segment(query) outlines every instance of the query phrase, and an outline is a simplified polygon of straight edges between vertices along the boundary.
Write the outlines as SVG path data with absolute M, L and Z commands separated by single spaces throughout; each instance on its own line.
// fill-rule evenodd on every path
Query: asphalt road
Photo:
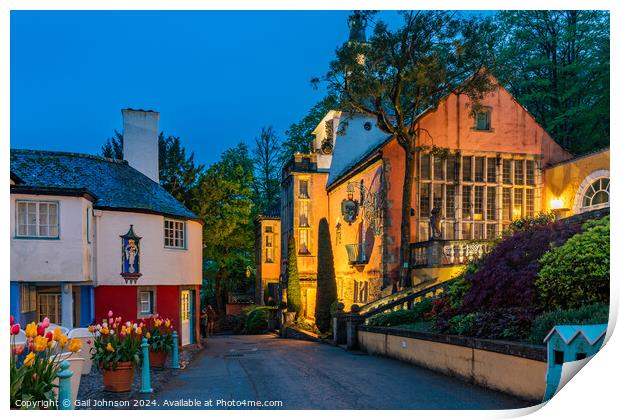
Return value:
M 505 409 L 526 407 L 532 404 L 425 369 L 394 360 L 348 352 L 338 347 L 310 342 L 278 338 L 272 335 L 251 336 L 219 336 L 209 339 L 207 349 L 185 370 L 165 385 L 165 389 L 153 396 L 156 405 L 150 408 L 239 409 L 256 409 L 255 402 L 276 404 L 268 409 Z

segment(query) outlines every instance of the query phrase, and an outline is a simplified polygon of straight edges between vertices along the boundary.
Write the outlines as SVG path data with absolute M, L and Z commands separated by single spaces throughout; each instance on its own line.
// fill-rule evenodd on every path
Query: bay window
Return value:
M 48 238 L 57 239 L 59 236 L 58 202 L 40 201 L 22 201 L 18 200 L 16 203 L 16 215 L 17 219 L 16 228 L 16 237 Z

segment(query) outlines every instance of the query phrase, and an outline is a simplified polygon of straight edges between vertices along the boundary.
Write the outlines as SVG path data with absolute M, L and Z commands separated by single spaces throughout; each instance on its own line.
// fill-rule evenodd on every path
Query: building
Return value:
M 275 304 L 279 298 L 280 262 L 281 253 L 280 248 L 280 242 L 281 226 L 279 212 L 275 211 L 256 218 L 255 223 L 256 244 L 255 255 L 256 281 L 255 302 L 260 305 L 268 304 L 271 300 Z
M 105 318 L 109 309 L 125 319 L 134 320 L 156 314 L 171 318 L 183 344 L 194 342 L 198 336 L 199 320 L 199 291 L 202 280 L 202 222 L 159 185 L 158 150 L 158 128 L 159 112 L 124 109 L 124 161 L 82 154 L 11 149 L 11 312 L 21 324 L 47 317 L 53 322 L 67 327 L 86 326 L 95 320 Z

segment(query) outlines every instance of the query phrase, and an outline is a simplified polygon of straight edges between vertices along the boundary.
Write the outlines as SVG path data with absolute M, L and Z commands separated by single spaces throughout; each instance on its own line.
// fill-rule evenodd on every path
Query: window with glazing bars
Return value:
M 447 181 L 458 181 L 459 177 L 458 170 L 458 163 L 457 158 L 455 155 L 451 155 L 447 157 L 446 166 L 446 177 Z
M 470 156 L 463 156 L 462 161 L 463 172 L 462 179 L 467 182 L 472 181 L 472 157 Z
M 433 176 L 434 180 L 442 180 L 444 179 L 443 166 L 444 160 L 439 158 L 435 155 L 433 158 Z
M 483 199 L 484 187 L 480 186 L 475 186 L 474 193 L 474 220 L 482 220 L 483 216 Z
M 164 246 L 170 248 L 177 248 L 182 249 L 186 247 L 185 234 L 185 222 L 176 220 L 164 219 Z
M 430 213 L 430 188 L 431 184 L 427 183 L 421 183 L 420 200 L 420 217 L 429 217 Z
M 518 185 L 523 185 L 524 183 L 524 171 L 523 167 L 524 161 L 522 160 L 515 160 L 514 163 L 514 183 Z
M 302 227 L 308 227 L 309 225 L 309 201 L 307 200 L 300 200 L 299 203 L 300 207 L 299 214 L 299 226 Z
M 526 163 L 526 181 L 527 185 L 532 186 L 536 185 L 535 184 L 535 172 L 534 167 L 535 169 L 534 161 L 532 160 L 527 160 Z
M 456 185 L 446 185 L 446 218 L 456 218 Z
M 428 154 L 423 154 L 421 155 L 420 176 L 422 180 L 430 180 L 430 174 L 431 156 Z
M 514 203 L 512 208 L 513 210 L 513 220 L 515 220 L 519 219 L 523 217 L 523 188 L 515 188 L 514 191 Z
M 299 197 L 302 198 L 309 198 L 308 180 L 299 179 Z
M 487 198 L 486 219 L 489 220 L 497 220 L 496 210 L 497 212 L 496 205 L 496 187 L 487 187 Z
M 511 192 L 511 188 L 503 188 L 502 193 L 502 220 L 507 221 L 511 220 L 512 201 Z
M 487 182 L 490 183 L 496 183 L 497 181 L 497 159 L 495 158 L 487 158 Z
M 443 184 L 433 184 L 433 208 L 437 208 L 442 209 L 443 194 Z
M 530 217 L 534 215 L 534 189 L 526 189 L 526 214 L 529 218 Z
M 471 196 L 472 186 L 462 186 L 462 219 L 467 220 L 471 220 L 471 213 L 472 207 Z
M 503 171 L 503 183 L 508 185 L 512 184 L 512 163 L 513 161 L 509 159 L 503 159 L 502 163 Z
M 483 157 L 476 157 L 475 160 L 475 182 L 483 182 L 485 181 L 484 177 L 485 167 L 484 168 L 485 158 Z

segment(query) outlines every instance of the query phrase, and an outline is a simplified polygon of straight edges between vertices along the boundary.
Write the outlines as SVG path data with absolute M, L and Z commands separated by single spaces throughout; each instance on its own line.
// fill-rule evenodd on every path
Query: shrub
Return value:
M 575 308 L 600 302 L 609 304 L 610 262 L 610 218 L 608 216 L 598 220 L 590 220 L 583 225 L 583 232 L 570 238 L 561 246 L 552 248 L 540 258 L 541 269 L 535 283 L 542 302 L 546 310 Z
M 539 258 L 553 245 L 560 245 L 580 230 L 579 225 L 557 222 L 544 225 L 536 225 L 515 233 L 499 242 L 492 251 L 480 260 L 479 269 L 472 274 L 465 275 L 465 279 L 471 281 L 471 288 L 464 294 L 462 307 L 459 313 L 482 312 L 496 312 L 503 308 L 519 308 L 530 309 L 538 307 L 537 291 L 535 285 L 535 280 L 540 267 Z
M 523 231 L 527 230 L 533 227 L 546 225 L 552 223 L 556 221 L 556 215 L 553 211 L 547 212 L 549 213 L 542 212 L 534 216 L 529 216 L 518 219 L 510 223 L 508 227 L 504 232 L 504 236 L 508 236 L 516 232 Z
M 457 309 L 461 307 L 462 305 L 464 295 L 470 290 L 471 286 L 471 282 L 464 277 L 465 276 L 460 276 L 451 283 L 450 284 L 445 292 L 448 300 L 451 307 Z M 469 264 L 464 272 L 474 274 L 477 269 L 473 269 L 474 265 Z
M 300 316 L 302 310 L 301 297 L 301 288 L 296 258 L 297 254 L 295 240 L 293 235 L 290 235 L 289 239 L 288 250 L 287 279 L 288 277 L 287 290 L 287 297 L 288 311 L 296 313 L 296 316 Z
M 241 334 L 245 327 L 246 314 L 241 314 L 239 315 L 228 315 L 221 317 L 218 321 L 218 331 L 230 331 L 236 334 Z
M 577 309 L 568 309 L 570 310 L 559 309 L 541 314 L 534 320 L 529 341 L 536 344 L 542 344 L 544 339 L 554 326 L 559 325 L 570 325 L 603 324 L 608 322 L 609 316 L 609 306 L 601 303 L 587 306 Z
M 327 332 L 331 327 L 331 321 L 330 306 L 337 298 L 337 288 L 334 267 L 334 261 L 328 223 L 326 219 L 322 218 L 319 223 L 318 238 L 317 271 L 316 311 L 315 313 L 316 325 L 320 331 Z
M 424 320 L 424 314 L 431 310 L 432 300 L 431 298 L 424 298 L 410 309 L 404 309 L 391 312 L 388 312 L 375 315 L 368 320 L 368 325 L 375 326 L 384 326 L 388 327 L 419 322 Z
M 448 322 L 449 326 L 447 331 L 449 334 L 453 334 L 470 336 L 474 334 L 474 328 L 476 325 L 477 320 L 480 314 L 476 312 L 467 314 L 457 315 L 451 318 Z
M 244 334 L 258 334 L 263 333 L 267 331 L 269 315 L 269 311 L 270 307 L 261 306 L 259 307 L 255 307 L 248 311 L 245 318 L 245 324 L 243 330 Z

